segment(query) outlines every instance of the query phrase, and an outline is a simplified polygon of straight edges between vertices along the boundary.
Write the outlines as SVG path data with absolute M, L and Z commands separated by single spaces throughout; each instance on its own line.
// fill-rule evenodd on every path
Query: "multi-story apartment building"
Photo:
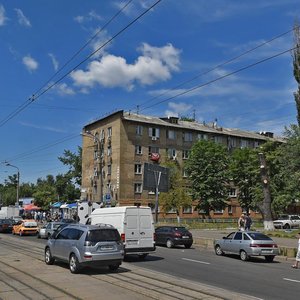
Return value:
M 155 192 L 143 190 L 143 169 L 144 163 L 151 163 L 160 164 L 170 160 L 175 160 L 182 170 L 182 176 L 187 177 L 184 168 L 184 163 L 188 158 L 193 143 L 200 139 L 211 139 L 226 146 L 229 150 L 239 147 L 258 147 L 269 139 L 274 139 L 272 133 L 258 133 L 218 127 L 216 123 L 209 125 L 197 122 L 183 121 L 176 117 L 162 118 L 143 115 L 123 111 L 119 111 L 85 125 L 83 129 L 82 174 L 82 198 L 94 202 L 102 202 L 106 205 L 148 205 L 154 208 L 155 198 Z M 229 217 L 237 217 L 242 211 L 236 200 L 236 189 L 232 188 L 230 192 L 230 199 L 226 211 L 214 211 L 212 217 L 222 218 Z M 181 213 L 184 217 L 191 218 L 199 217 L 199 213 L 192 207 L 183 209 Z M 160 212 L 160 216 L 169 217 L 174 217 L 173 211 L 168 212 Z

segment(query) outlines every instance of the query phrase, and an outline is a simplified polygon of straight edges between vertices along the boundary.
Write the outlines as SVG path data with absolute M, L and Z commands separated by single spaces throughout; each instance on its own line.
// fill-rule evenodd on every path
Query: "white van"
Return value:
M 100 224 L 109 224 L 118 229 L 125 246 L 125 255 L 132 254 L 137 254 L 142 260 L 150 253 L 155 251 L 155 245 L 154 234 L 155 234 L 153 217 L 150 207 L 125 206 L 123 207 L 97 208 L 91 214 L 86 223 L 91 225 Z

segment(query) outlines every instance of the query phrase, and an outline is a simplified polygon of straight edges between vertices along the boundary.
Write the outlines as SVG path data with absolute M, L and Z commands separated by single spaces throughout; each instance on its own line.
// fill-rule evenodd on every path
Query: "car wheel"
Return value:
M 174 247 L 174 244 L 172 240 L 170 239 L 168 239 L 166 243 L 166 245 L 169 249 L 170 248 Z
M 75 274 L 79 273 L 80 269 L 80 265 L 77 258 L 75 254 L 71 254 L 69 261 L 69 266 L 71 273 Z
M 289 224 L 285 224 L 283 227 L 283 229 L 290 229 L 290 225 Z
M 216 245 L 215 247 L 215 251 L 216 255 L 220 256 L 224 255 L 224 253 L 221 248 L 220 245 Z
M 108 266 L 111 271 L 116 271 L 119 267 L 121 265 L 118 264 L 116 265 L 110 265 Z
M 146 258 L 148 254 L 139 254 L 138 256 L 140 260 L 144 260 Z
M 240 252 L 240 259 L 243 261 L 247 261 L 249 258 L 248 253 L 247 255 L 246 251 L 242 250 Z
M 190 247 L 191 249 L 192 244 L 185 244 L 185 246 L 184 244 L 185 248 L 189 249 Z
M 52 256 L 50 249 L 51 248 L 46 248 L 45 251 L 45 262 L 47 265 L 51 265 L 53 264 L 55 260 Z
M 41 239 L 39 238 L 41 238 L 40 234 L 37 234 L 37 238 Z
M 276 256 L 265 256 L 265 260 L 268 262 L 273 262 L 273 261 L 275 257 Z

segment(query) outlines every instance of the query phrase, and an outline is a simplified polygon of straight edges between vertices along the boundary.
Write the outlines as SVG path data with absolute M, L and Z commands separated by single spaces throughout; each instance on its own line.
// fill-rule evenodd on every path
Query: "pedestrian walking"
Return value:
M 290 267 L 295 268 L 297 269 L 299 264 L 300 258 L 300 231 L 298 234 L 298 248 L 295 260 L 295 263 Z
M 248 213 L 245 217 L 245 229 L 246 231 L 250 231 L 251 230 L 252 220 L 250 216 L 250 213 Z
M 240 231 L 244 231 L 245 229 L 245 215 L 243 214 L 241 214 L 240 218 L 238 220 L 238 228 Z

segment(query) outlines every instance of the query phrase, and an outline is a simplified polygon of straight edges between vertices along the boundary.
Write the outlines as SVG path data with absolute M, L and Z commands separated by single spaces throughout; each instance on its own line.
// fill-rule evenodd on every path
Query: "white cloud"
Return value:
M 31 27 L 31 25 L 30 20 L 26 17 L 21 9 L 16 8 L 15 10 L 17 14 L 19 24 L 26 27 Z
M 24 57 L 23 57 L 22 61 L 23 63 L 26 67 L 29 72 L 33 72 L 33 71 L 37 70 L 38 66 L 38 62 L 29 55 L 28 55 Z
M 98 85 L 110 88 L 115 87 L 122 87 L 129 90 L 133 89 L 135 84 L 139 83 L 142 85 L 151 85 L 159 81 L 165 81 L 171 78 L 171 71 L 179 71 L 179 57 L 180 51 L 169 44 L 160 48 L 151 46 L 145 43 L 138 49 L 142 53 L 133 64 L 128 64 L 124 58 L 108 54 L 103 56 L 101 59 L 91 62 L 88 66 L 87 71 L 81 70 L 74 71 L 71 76 L 77 86 L 89 87 L 90 88 L 98 84 Z
M 57 128 L 48 126 L 44 126 L 36 125 L 31 123 L 25 122 L 20 122 L 20 123 L 22 126 L 34 128 L 48 131 L 62 133 L 66 133 L 66 131 L 60 128 Z
M 5 24 L 5 23 L 8 19 L 5 14 L 5 9 L 3 5 L 0 5 L 0 26 L 4 26 Z
M 130 16 L 136 16 L 142 12 L 142 11 L 148 9 L 152 4 L 153 6 L 153 1 L 149 0 L 138 0 L 136 1 L 135 1 L 126 6 L 124 10 L 122 11 L 125 15 Z M 125 7 L 125 2 L 123 1 L 115 1 L 114 4 L 119 10 Z M 154 9 L 153 7 L 152 11 Z
M 102 20 L 102 17 L 99 15 L 93 10 L 91 11 L 87 14 L 86 15 L 82 15 L 74 17 L 74 20 L 80 24 L 87 22 L 94 21 L 94 20 L 98 21 Z
M 60 83 L 62 84 L 57 84 L 55 87 L 55 88 L 60 95 L 74 95 L 75 93 L 75 92 L 72 88 L 68 87 L 69 86 L 65 83 Z
M 190 104 L 185 103 L 181 102 L 182 103 L 169 102 L 168 105 L 169 109 L 165 111 L 165 115 L 168 116 L 182 116 L 192 109 L 193 106 Z
M 50 57 L 55 71 L 57 71 L 59 67 L 59 64 L 55 56 L 53 55 L 55 54 L 49 53 L 48 52 L 49 57 Z

